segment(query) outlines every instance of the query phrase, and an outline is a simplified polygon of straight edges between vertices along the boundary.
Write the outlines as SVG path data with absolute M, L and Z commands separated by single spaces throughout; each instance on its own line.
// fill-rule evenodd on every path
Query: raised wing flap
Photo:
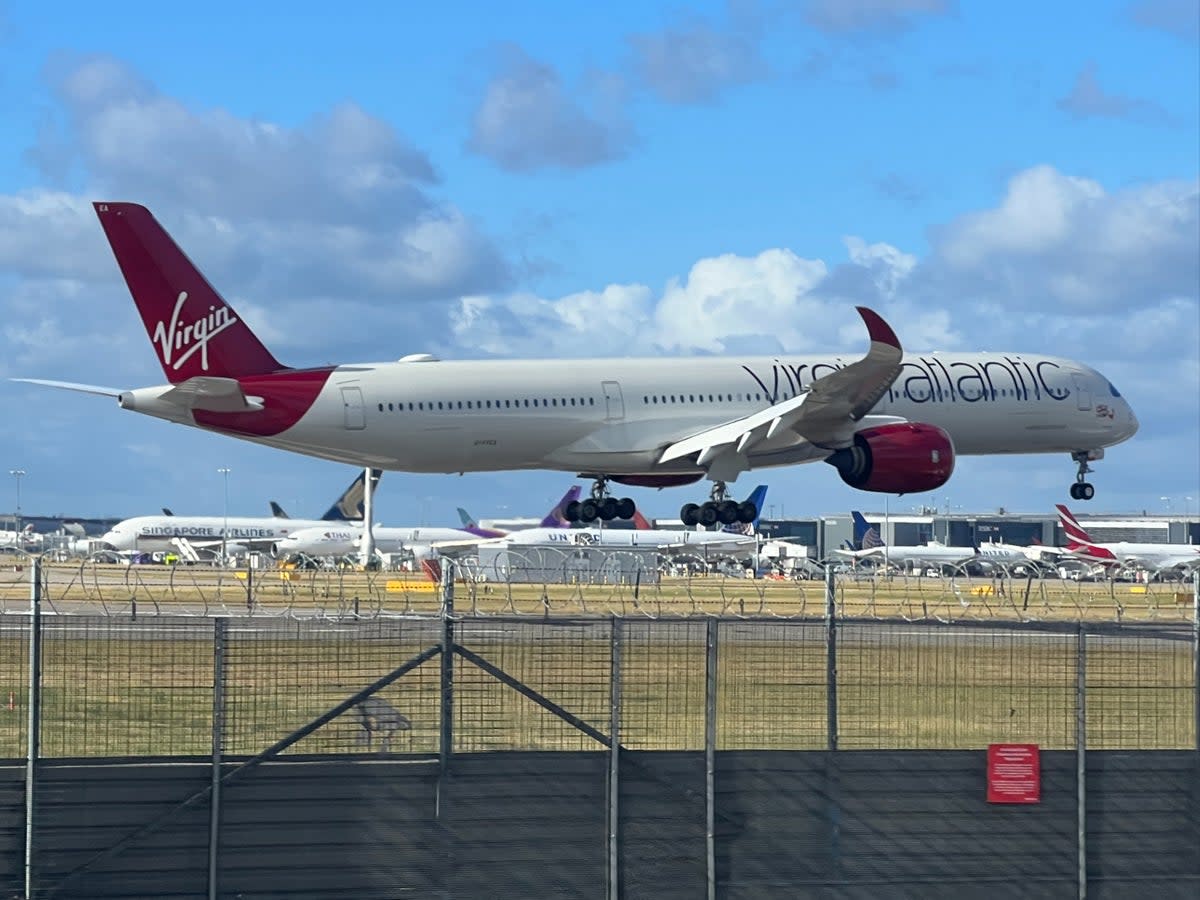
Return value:
M 250 412 L 262 410 L 264 405 L 261 397 L 247 397 L 236 379 L 210 376 L 196 376 L 179 383 L 161 395 L 159 399 L 187 409 L 217 412 Z
M 729 463 L 736 457 L 741 457 L 755 445 L 772 439 L 784 429 L 790 429 L 813 443 L 833 448 L 850 441 L 856 425 L 884 395 L 901 370 L 902 348 L 892 329 L 877 313 L 865 307 L 857 307 L 858 311 L 867 327 L 871 343 L 867 355 L 852 364 L 814 381 L 805 392 L 747 416 L 686 437 L 666 447 L 658 462 L 665 463 L 697 453 L 697 465 L 708 466 L 719 457 L 725 457 L 727 472 L 746 468 L 746 463 Z
M 670 445 L 663 453 L 659 461 L 667 462 L 695 453 L 713 455 L 718 448 L 741 444 L 740 450 L 745 450 L 757 432 L 762 431 L 760 440 L 773 435 L 787 425 L 787 421 L 794 417 L 808 400 L 809 394 L 804 393 L 767 408 L 733 421 L 703 431 Z

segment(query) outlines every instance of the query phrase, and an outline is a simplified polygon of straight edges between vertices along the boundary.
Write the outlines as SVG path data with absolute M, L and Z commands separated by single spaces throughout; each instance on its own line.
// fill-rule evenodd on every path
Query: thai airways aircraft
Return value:
M 296 531 L 362 520 L 366 473 L 364 469 L 320 519 L 300 519 L 269 517 L 183 516 L 144 516 L 122 520 L 99 539 L 111 549 L 119 551 L 153 551 L 170 549 L 178 539 L 185 540 L 197 548 L 210 549 L 225 543 L 226 548 L 266 548 Z M 375 489 L 382 474 L 380 470 L 371 470 L 371 491 Z
M 1135 566 L 1145 569 L 1168 569 L 1178 567 L 1192 568 L 1200 565 L 1200 546 L 1195 545 L 1148 542 L 1095 542 L 1066 506 L 1058 504 L 1059 518 L 1068 539 L 1067 550 L 1074 557 L 1109 566 Z
M 609 496 L 608 483 L 661 487 L 713 481 L 708 502 L 683 506 L 681 517 L 688 525 L 745 522 L 758 513 L 727 499 L 726 484 L 748 470 L 818 461 L 830 463 L 847 484 L 869 492 L 904 493 L 934 490 L 949 480 L 959 454 L 1068 453 L 1078 466 L 1071 497 L 1090 500 L 1089 463 L 1137 431 L 1137 418 L 1111 382 L 1082 362 L 1039 354 L 938 352 L 906 355 L 890 325 L 870 309 L 859 308 L 870 341 L 866 356 L 649 358 L 641 359 L 441 361 L 419 352 L 394 361 L 294 369 L 281 364 L 197 270 L 145 207 L 130 203 L 101 202 L 93 204 L 169 383 L 126 390 L 42 381 L 48 385 L 115 397 L 123 409 L 321 458 L 390 470 L 441 473 L 533 469 L 569 471 L 594 480 L 591 503 L 581 504 L 581 521 L 634 516 L 633 500 Z
M 412 552 L 417 558 L 429 557 L 436 546 L 443 552 L 471 550 L 481 542 L 506 537 L 508 533 L 471 524 L 460 529 L 441 527 L 392 527 L 377 525 L 372 528 L 373 543 L 377 552 L 384 553 Z M 318 558 L 347 556 L 360 552 L 363 533 L 361 522 L 357 527 L 349 524 L 339 527 L 308 527 L 296 530 L 277 541 L 271 547 L 272 554 L 280 559 L 300 554 Z M 565 529 L 568 524 L 563 516 L 562 509 L 580 493 L 579 486 L 572 486 L 542 520 L 537 530 Z

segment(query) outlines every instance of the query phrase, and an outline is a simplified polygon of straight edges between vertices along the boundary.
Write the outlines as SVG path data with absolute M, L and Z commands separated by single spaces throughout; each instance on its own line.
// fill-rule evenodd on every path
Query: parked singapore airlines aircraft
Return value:
M 1149 542 L 1095 542 L 1066 506 L 1058 504 L 1059 518 L 1068 539 L 1067 550 L 1072 556 L 1108 566 L 1135 566 L 1146 569 L 1168 569 L 1182 566 L 1189 568 L 1200 566 L 1200 546 L 1192 545 Z
M 592 511 L 603 519 L 635 515 L 633 500 L 608 496 L 608 482 L 659 487 L 687 484 L 706 477 L 714 483 L 709 502 L 680 510 L 686 524 L 728 524 L 753 517 L 726 497 L 725 485 L 747 470 L 826 460 L 847 484 L 866 491 L 905 493 L 936 489 L 950 478 L 957 455 L 1062 452 L 1078 463 L 1072 498 L 1091 499 L 1093 488 L 1084 478 L 1105 448 L 1133 436 L 1139 424 L 1128 404 L 1100 373 L 1077 361 L 1037 354 L 939 352 L 905 356 L 893 331 L 873 310 L 859 308 L 871 342 L 866 356 L 854 362 L 835 354 L 806 357 L 729 357 L 624 359 L 439 361 L 427 354 L 410 354 L 397 361 L 295 369 L 282 366 L 198 271 L 144 206 L 103 201 L 94 207 L 170 384 L 126 390 L 45 381 L 39 383 L 116 397 L 122 408 L 280 448 L 360 466 L 416 472 L 449 472 L 552 469 L 594 478 Z
M 268 548 L 275 542 L 299 530 L 317 527 L 329 528 L 332 523 L 344 523 L 362 519 L 366 473 L 364 469 L 319 520 L 266 517 L 184 516 L 145 516 L 126 519 L 113 526 L 100 540 L 111 549 L 119 551 L 155 551 L 172 548 L 174 540 L 183 539 L 198 548 L 219 547 L 224 539 L 226 547 Z M 382 474 L 379 470 L 371 470 L 371 490 L 375 489 Z
M 505 538 L 507 532 L 482 528 L 473 524 L 460 529 L 441 527 L 390 527 L 377 525 L 372 528 L 373 543 L 378 553 L 397 553 L 408 551 L 418 558 L 426 558 L 436 546 L 442 552 L 469 551 L 483 541 Z M 346 556 L 360 552 L 363 530 L 361 523 L 356 527 L 350 523 L 340 527 L 308 527 L 297 530 L 275 542 L 270 549 L 278 559 L 300 554 L 318 558 Z M 538 527 L 552 530 L 566 528 L 567 524 L 562 509 L 578 495 L 579 487 L 573 485 L 541 521 Z

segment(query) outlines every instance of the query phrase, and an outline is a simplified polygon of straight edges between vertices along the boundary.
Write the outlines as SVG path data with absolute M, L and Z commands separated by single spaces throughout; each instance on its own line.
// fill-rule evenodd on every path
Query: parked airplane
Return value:
M 489 544 L 510 547 L 534 545 L 553 545 L 565 547 L 593 547 L 609 549 L 644 548 L 675 551 L 685 548 L 703 548 L 714 551 L 753 547 L 757 541 L 756 536 L 735 531 L 677 530 L 648 530 L 621 528 L 587 528 L 549 529 L 537 528 L 515 532 Z
M 376 552 L 383 553 L 412 552 L 418 559 L 429 556 L 433 547 L 440 546 L 445 552 L 469 550 L 483 541 L 504 538 L 507 533 L 499 530 L 482 528 L 474 524 L 461 529 L 441 527 L 393 527 L 377 525 L 371 529 Z M 295 555 L 304 555 L 317 558 L 346 556 L 359 553 L 364 530 L 359 524 L 333 528 L 326 526 L 299 529 L 274 543 L 271 548 L 271 553 L 279 559 Z M 564 528 L 561 509 L 580 492 L 579 486 L 572 486 L 542 520 L 541 525 L 552 530 Z
M 959 565 L 974 561 L 982 564 L 1008 566 L 1027 563 L 1031 560 L 1024 548 L 1003 544 L 987 543 L 976 546 L 950 546 L 934 541 L 914 546 L 889 546 L 880 537 L 878 528 L 867 522 L 860 512 L 855 510 L 851 514 L 855 524 L 855 532 L 861 548 L 856 550 L 838 549 L 833 552 L 859 561 L 867 559 L 888 564 L 920 566 Z
M 1190 568 L 1200 566 L 1200 545 L 1141 542 L 1095 542 L 1067 507 L 1058 503 L 1056 507 L 1068 541 L 1067 550 L 1072 556 L 1108 566 L 1134 566 L 1145 569 L 1168 569 L 1182 566 Z
M 224 539 L 226 547 L 269 548 L 271 544 L 299 530 L 362 519 L 366 471 L 362 471 L 320 519 L 311 520 L 269 517 L 181 516 L 146 516 L 130 518 L 116 524 L 100 540 L 111 549 L 119 551 L 151 551 L 172 549 L 178 539 L 187 540 L 194 548 L 218 548 Z M 372 492 L 382 474 L 380 470 L 372 470 Z
M 864 358 L 851 362 L 836 354 L 800 358 L 740 357 L 442 362 L 420 352 L 396 361 L 299 369 L 282 366 L 185 256 L 146 208 L 132 203 L 98 202 L 94 207 L 170 384 L 126 390 L 44 381 L 36 383 L 115 397 L 122 408 L 280 448 L 351 464 L 414 472 L 451 472 L 544 469 L 571 471 L 594 480 L 586 520 L 633 517 L 633 500 L 609 496 L 608 482 L 657 487 L 684 485 L 706 478 L 714 482 L 709 501 L 680 510 L 685 524 L 750 522 L 759 512 L 727 499 L 726 484 L 747 470 L 825 460 L 847 484 L 869 492 L 906 493 L 933 490 L 950 479 L 957 455 L 1068 452 L 1078 466 L 1071 497 L 1090 500 L 1089 463 L 1137 431 L 1137 419 L 1111 382 L 1083 363 L 1039 354 L 942 352 L 905 356 L 891 327 L 874 311 L 859 307 L 871 344 Z

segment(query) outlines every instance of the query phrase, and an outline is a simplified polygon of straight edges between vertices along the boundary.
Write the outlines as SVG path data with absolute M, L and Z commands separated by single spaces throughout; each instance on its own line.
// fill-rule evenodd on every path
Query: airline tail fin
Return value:
M 868 522 L 858 510 L 852 510 L 851 514 L 854 524 L 854 550 L 866 550 L 884 546 L 885 542 L 882 538 L 878 527 Z
M 460 521 L 464 528 L 470 528 L 479 527 L 477 522 L 463 507 L 458 507 L 457 510 L 460 520 Z
M 364 509 L 366 470 L 364 469 L 321 518 L 326 521 L 361 521 L 364 516 Z M 370 469 L 372 496 L 382 474 L 382 470 Z
M 765 497 L 768 489 L 767 485 L 758 485 L 748 498 L 746 502 L 752 503 L 758 512 L 754 519 L 749 523 L 739 523 L 723 526 L 722 531 L 729 533 L 735 533 L 747 535 L 754 535 L 764 507 Z
M 1115 555 L 1110 549 L 1097 544 L 1066 506 L 1061 504 L 1056 504 L 1060 520 L 1067 538 L 1067 550 L 1074 553 L 1110 563 L 1116 559 Z
M 290 518 L 287 512 L 275 501 L 269 501 L 269 507 L 273 518 L 284 519 Z
M 1068 540 L 1068 549 L 1074 550 L 1095 544 L 1090 536 L 1066 506 L 1062 504 L 1056 504 L 1060 521 Z
M 234 378 L 278 371 L 284 368 L 209 283 L 146 208 L 133 203 L 98 202 L 93 205 L 168 380 L 174 384 L 202 375 Z
M 634 527 L 637 530 L 652 530 L 651 524 L 642 514 L 639 510 L 635 512 L 633 519 Z
M 164 516 L 174 516 L 173 512 L 170 508 L 166 507 L 162 507 L 161 510 Z
M 565 508 L 571 501 L 577 501 L 581 493 L 581 487 L 577 485 L 572 485 L 559 501 L 539 523 L 539 527 L 552 528 L 565 528 L 572 524 L 565 518 Z

